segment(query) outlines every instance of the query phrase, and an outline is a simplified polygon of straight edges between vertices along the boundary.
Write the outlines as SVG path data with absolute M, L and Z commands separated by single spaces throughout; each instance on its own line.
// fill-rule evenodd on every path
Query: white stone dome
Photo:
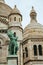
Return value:
M 7 4 L 6 5 L 4 0 L 0 0 L 0 16 L 2 16 L 7 17 L 11 11 L 12 10 L 11 6 L 10 8 Z
M 31 29 L 39 29 L 43 28 L 43 24 L 42 26 L 40 23 L 31 23 L 27 25 L 24 30 Z
M 14 9 L 13 8 L 11 12 L 10 12 L 9 16 L 13 14 L 17 14 L 21 16 L 22 18 L 22 16 L 19 10 L 15 4 Z
M 33 14 L 29 17 L 31 17 L 30 25 L 29 23 L 25 28 L 23 32 L 23 37 L 26 38 L 30 36 L 33 37 L 31 36 L 35 37 L 33 36 L 37 37 L 35 36 L 40 37 L 38 36 L 42 37 L 43 35 L 43 25 L 41 25 L 41 24 L 37 22 L 36 18 L 36 14 L 35 10 L 32 9 L 30 14 Z M 33 11 L 32 12 L 32 10 L 33 10 Z
M 11 12 L 12 13 L 19 13 L 20 15 L 20 12 L 16 6 L 16 4 L 14 8 Z

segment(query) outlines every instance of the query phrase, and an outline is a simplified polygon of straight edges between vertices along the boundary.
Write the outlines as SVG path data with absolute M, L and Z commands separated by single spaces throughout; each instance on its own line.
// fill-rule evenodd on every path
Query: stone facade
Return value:
M 23 44 L 22 42 L 23 46 L 23 55 L 24 59 L 23 57 L 24 65 L 42 65 L 43 63 L 43 32 L 42 34 L 43 30 L 43 26 L 37 22 L 36 16 L 37 16 L 36 12 L 32 6 L 32 9 L 30 13 L 31 20 L 29 25 L 26 26 L 23 33 Z M 25 55 L 27 54 L 27 56 Z M 29 53 L 27 53 L 27 52 L 28 52 Z
M 21 51 L 22 53 L 21 48 L 21 43 L 23 38 L 22 37 L 22 31 L 23 31 L 21 23 L 22 21 L 22 16 L 20 12 L 16 6 L 16 4 L 14 8 L 15 9 L 13 9 L 6 4 L 5 5 L 5 1 L 4 0 L 0 0 L 0 8 L 1 6 L 0 11 L 0 65 L 7 65 L 7 58 L 9 55 L 8 51 L 9 41 L 10 40 L 7 34 L 7 31 L 10 30 L 13 32 L 11 33 L 16 33 L 16 35 L 18 38 L 18 43 L 17 41 L 19 48 L 17 53 L 18 57 L 18 64 L 21 65 L 21 60 L 22 62 L 21 55 Z M 16 21 L 15 19 L 16 17 Z M 3 12 L 4 12 L 4 13 L 3 14 Z
M 30 13 L 30 15 L 31 21 L 30 19 L 30 24 L 27 25 L 24 29 L 25 30 L 23 30 L 21 22 L 22 22 L 22 16 L 20 12 L 16 6 L 16 4 L 13 10 L 9 5 L 8 7 L 7 3 L 6 5 L 4 0 L 0 0 L 0 65 L 7 65 L 7 57 L 9 56 L 8 51 L 9 42 L 10 40 L 7 34 L 7 31 L 10 30 L 13 32 L 11 33 L 16 33 L 17 38 L 18 36 L 18 42 L 17 40 L 19 48 L 17 53 L 18 57 L 18 65 L 43 65 L 43 25 L 42 25 L 37 22 L 37 17 L 36 19 L 37 15 L 37 14 L 35 10 L 34 11 L 34 7 L 32 7 L 32 9 Z

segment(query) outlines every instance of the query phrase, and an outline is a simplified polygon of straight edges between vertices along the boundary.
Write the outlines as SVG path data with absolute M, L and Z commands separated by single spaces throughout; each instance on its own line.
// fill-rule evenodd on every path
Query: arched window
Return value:
M 24 58 L 24 52 L 23 54 L 23 60 Z
M 29 48 L 25 47 L 26 57 L 28 57 L 28 49 Z
M 16 21 L 16 17 L 14 17 L 14 21 Z
M 35 44 L 33 47 L 34 51 L 34 55 L 37 56 L 37 46 Z
M 20 19 L 19 17 L 19 21 L 20 23 Z
M 23 49 L 23 60 L 25 57 L 25 53 Z
M 5 33 L 7 33 L 7 30 L 5 30 Z
M 16 32 L 14 32 L 14 37 L 16 37 Z
M 42 55 L 42 46 L 40 44 L 38 47 L 39 51 L 39 55 Z
M 2 33 L 6 32 L 4 31 L 6 30 L 2 30 Z

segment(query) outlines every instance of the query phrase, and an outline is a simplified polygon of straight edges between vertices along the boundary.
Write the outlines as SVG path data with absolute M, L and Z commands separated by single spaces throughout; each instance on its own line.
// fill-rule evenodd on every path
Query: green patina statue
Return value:
M 14 34 L 10 31 L 12 30 L 8 30 L 7 34 L 10 39 L 9 48 L 8 50 L 10 55 L 17 55 L 18 47 L 17 41 L 18 37 L 14 37 Z

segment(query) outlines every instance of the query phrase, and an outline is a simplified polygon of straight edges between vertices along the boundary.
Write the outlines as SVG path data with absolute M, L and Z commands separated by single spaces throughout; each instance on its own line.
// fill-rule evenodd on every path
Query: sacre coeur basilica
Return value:
M 30 22 L 23 30 L 22 23 L 21 25 L 23 18 L 22 20 L 22 15 L 16 5 L 15 6 L 13 10 L 10 6 L 9 6 L 6 4 L 4 0 L 0 0 L 0 65 L 43 65 L 43 24 L 42 26 L 39 22 L 38 24 L 37 17 L 37 13 L 34 8 L 33 6 L 30 12 Z M 11 30 L 14 35 L 15 38 L 17 35 L 18 39 L 15 41 L 17 41 L 18 47 L 17 55 L 13 55 L 14 50 L 12 53 L 12 55 L 10 55 L 8 50 L 9 46 L 10 39 L 8 35 L 7 36 L 7 31 L 10 30 Z M 10 48 L 13 49 L 13 48 L 14 47 Z

